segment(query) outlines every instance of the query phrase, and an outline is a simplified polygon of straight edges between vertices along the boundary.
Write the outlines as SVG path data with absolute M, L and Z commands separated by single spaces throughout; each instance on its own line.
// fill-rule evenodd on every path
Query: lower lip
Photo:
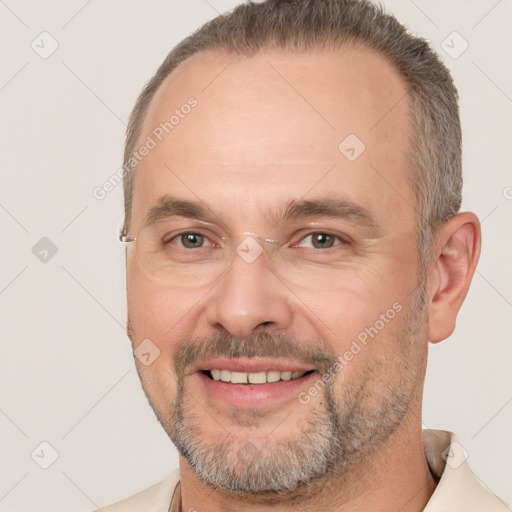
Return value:
M 296 379 L 285 381 L 281 380 L 276 382 L 263 384 L 233 384 L 214 380 L 200 372 L 195 375 L 197 375 L 205 388 L 207 393 L 213 398 L 235 407 L 250 408 L 258 407 L 272 404 L 280 400 L 287 400 L 298 396 L 299 392 L 305 388 L 310 382 L 315 379 L 316 373 L 312 372 Z

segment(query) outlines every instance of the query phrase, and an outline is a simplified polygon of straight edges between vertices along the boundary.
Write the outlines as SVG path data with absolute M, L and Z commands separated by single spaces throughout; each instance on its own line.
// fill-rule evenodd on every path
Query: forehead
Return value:
M 410 134 L 408 112 L 409 100 L 403 80 L 388 62 L 371 51 L 352 46 L 336 50 L 316 50 L 306 53 L 267 51 L 250 58 L 209 52 L 200 53 L 186 60 L 166 79 L 153 98 L 144 121 L 139 146 L 150 137 L 156 144 L 138 165 L 133 192 L 133 218 L 135 222 L 165 194 L 201 201 L 221 212 L 251 221 L 274 204 L 311 195 L 319 197 L 338 193 L 373 209 L 377 216 L 387 210 L 391 222 L 407 214 L 412 220 L 415 201 L 408 179 L 406 155 Z M 182 107 L 194 99 L 194 108 Z M 172 128 L 168 120 L 174 115 Z

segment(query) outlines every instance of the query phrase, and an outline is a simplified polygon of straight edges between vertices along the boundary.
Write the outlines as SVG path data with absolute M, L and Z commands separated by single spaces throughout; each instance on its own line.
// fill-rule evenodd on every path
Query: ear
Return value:
M 439 229 L 434 246 L 434 252 L 427 283 L 429 305 L 429 341 L 436 343 L 445 339 L 451 335 L 455 327 L 457 314 L 466 296 L 480 255 L 481 239 L 480 223 L 475 214 L 468 212 L 458 214 L 449 220 Z

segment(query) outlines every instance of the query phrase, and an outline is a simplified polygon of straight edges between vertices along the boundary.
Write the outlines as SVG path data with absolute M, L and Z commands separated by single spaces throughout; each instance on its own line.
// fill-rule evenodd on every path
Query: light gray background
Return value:
M 1 351 L 0 356 L 0 509 L 10 511 L 83 511 L 118 500 L 164 477 L 177 463 L 176 452 L 156 421 L 140 387 L 125 332 L 124 253 L 117 237 L 122 218 L 122 191 L 120 185 L 100 202 L 91 193 L 119 168 L 126 120 L 138 93 L 172 46 L 202 23 L 236 4 L 237 0 L 129 1 L 74 0 L 65 2 L 0 0 L 0 172 L 1 265 L 0 270 Z M 511 149 L 512 77 L 510 58 L 512 45 L 511 0 L 388 0 L 384 4 L 415 32 L 429 39 L 452 71 L 460 92 L 464 136 L 465 208 L 475 211 L 483 221 L 484 249 L 474 281 L 452 338 L 432 348 L 425 393 L 424 426 L 456 431 L 469 454 L 469 463 L 483 484 L 512 503 L 512 428 L 511 344 L 512 270 L 511 220 L 512 200 Z M 48 237 L 59 249 L 45 264 L 31 250 L 42 237 Z M 462 43 L 450 33 L 457 31 L 470 45 L 456 60 L 441 49 L 443 39 L 458 52 Z M 45 60 L 31 48 L 32 40 L 40 52 L 49 50 L 51 42 L 39 34 L 47 30 L 60 46 Z M 50 462 L 51 450 L 39 444 L 47 440 L 59 454 L 57 460 L 46 470 L 35 463 Z

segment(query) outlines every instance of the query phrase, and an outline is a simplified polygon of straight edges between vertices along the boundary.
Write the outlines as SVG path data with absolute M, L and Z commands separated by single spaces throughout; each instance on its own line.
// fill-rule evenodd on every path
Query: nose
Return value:
M 268 266 L 265 254 L 262 254 L 254 260 L 244 258 L 243 252 L 235 255 L 228 272 L 224 276 L 212 292 L 207 309 L 208 324 L 218 330 L 227 331 L 232 335 L 244 339 L 253 333 L 264 329 L 273 331 L 290 328 L 292 322 L 293 311 L 290 291 L 273 270 Z

